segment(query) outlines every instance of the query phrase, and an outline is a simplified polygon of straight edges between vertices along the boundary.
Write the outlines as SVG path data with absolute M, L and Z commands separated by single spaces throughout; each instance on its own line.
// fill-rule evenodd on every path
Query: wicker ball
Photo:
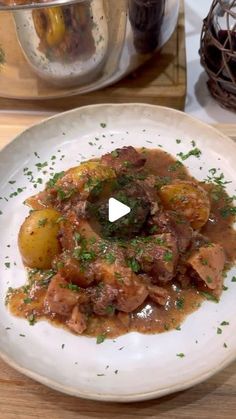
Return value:
M 214 0 L 210 9 L 208 16 L 204 19 L 202 28 L 200 49 L 201 63 L 205 69 L 209 77 L 208 83 L 208 88 L 213 96 L 222 106 L 230 109 L 236 111 L 236 0 Z

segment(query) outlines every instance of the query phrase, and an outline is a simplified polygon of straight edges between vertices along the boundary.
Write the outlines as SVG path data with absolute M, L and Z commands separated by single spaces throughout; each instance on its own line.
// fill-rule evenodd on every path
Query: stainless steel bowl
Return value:
M 168 40 L 175 28 L 178 16 L 179 0 L 67 0 L 45 1 L 31 3 L 25 0 L 1 0 L 0 5 L 0 96 L 7 97 L 37 99 L 59 97 L 88 92 L 110 85 L 141 65 L 161 47 Z

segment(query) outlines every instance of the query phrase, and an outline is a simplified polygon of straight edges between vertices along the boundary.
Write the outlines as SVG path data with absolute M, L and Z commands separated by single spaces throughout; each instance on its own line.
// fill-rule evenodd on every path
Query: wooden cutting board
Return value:
M 95 402 L 64 395 L 48 388 L 22 375 L 0 360 L 0 419 L 95 419 L 99 418 L 106 419 L 149 419 L 153 418 L 164 419 L 235 419 L 236 415 L 236 362 L 205 382 L 185 391 L 158 399 L 145 402 L 124 404 Z M 14 136 L 29 126 L 43 119 L 47 115 L 1 114 L 0 119 L 0 149 L 12 140 Z M 227 125 L 221 124 L 216 127 L 236 140 L 236 125 Z

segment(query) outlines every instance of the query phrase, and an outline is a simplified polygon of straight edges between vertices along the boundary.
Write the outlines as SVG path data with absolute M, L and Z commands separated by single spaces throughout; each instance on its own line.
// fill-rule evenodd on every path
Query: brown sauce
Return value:
M 85 335 L 96 336 L 106 333 L 108 337 L 115 337 L 130 331 L 137 331 L 143 333 L 159 333 L 179 327 L 186 316 L 199 308 L 204 298 L 193 285 L 181 290 L 180 284 L 173 283 L 162 286 L 168 290 L 169 298 L 164 307 L 156 304 L 150 300 L 146 300 L 144 304 L 135 312 L 128 314 L 120 312 L 113 316 L 98 316 L 92 315 L 89 317 L 88 326 Z M 30 286 L 30 291 L 24 292 L 24 287 L 17 290 L 12 290 L 9 295 L 8 303 L 11 313 L 20 317 L 26 317 L 33 325 L 34 321 L 31 315 L 33 311 L 36 319 L 46 319 L 52 321 L 55 325 L 65 326 L 65 321 L 57 315 L 52 314 L 47 312 L 44 306 L 44 298 L 47 290 L 47 286 L 46 282 L 41 280 L 48 274 L 31 273 Z M 221 244 L 225 251 L 227 259 L 228 267 L 236 260 L 236 231 L 232 228 L 234 217 L 230 215 L 226 217 L 222 217 L 222 211 L 229 196 L 224 192 L 215 199 L 215 195 L 211 193 L 215 186 L 203 183 L 201 185 L 210 193 L 211 201 L 211 213 L 208 221 L 200 233 L 205 235 L 213 242 Z M 145 168 L 148 172 L 154 175 L 174 179 L 180 179 L 191 180 L 193 179 L 182 164 L 176 164 L 176 160 L 169 154 L 161 150 L 145 150 L 144 153 L 147 160 Z

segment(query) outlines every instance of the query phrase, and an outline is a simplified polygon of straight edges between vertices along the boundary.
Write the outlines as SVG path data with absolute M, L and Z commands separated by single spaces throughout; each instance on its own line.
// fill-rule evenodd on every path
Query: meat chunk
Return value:
M 131 269 L 125 266 L 124 264 L 117 261 L 113 264 L 109 264 L 101 260 L 96 262 L 96 275 L 99 280 L 113 287 L 116 291 L 116 297 L 114 303 L 115 307 L 119 310 L 127 313 L 132 311 L 138 308 L 145 300 L 148 295 L 148 291 L 146 286 Z
M 116 306 L 114 304 L 118 293 L 118 289 L 108 284 L 101 283 L 95 288 L 94 286 L 91 290 L 91 299 L 94 313 L 100 315 L 106 315 L 110 314 L 112 308 Z
M 66 254 L 58 261 L 57 262 L 57 267 L 60 267 L 60 272 L 62 275 L 67 281 L 77 285 L 80 287 L 85 288 L 89 287 L 94 281 L 95 277 L 95 273 L 92 264 L 89 264 L 84 270 L 82 267 L 78 260 L 77 260 L 72 256 Z
M 81 334 L 86 330 L 87 326 L 87 318 L 85 314 L 80 312 L 78 305 L 76 305 L 73 309 L 70 319 L 67 321 L 67 325 L 71 331 L 72 331 L 77 334 Z
M 137 184 L 141 186 L 143 191 L 143 196 L 149 204 L 150 210 L 150 215 L 154 215 L 158 212 L 159 208 L 159 197 L 157 192 L 157 188 L 155 187 L 156 183 L 156 177 L 153 175 L 149 175 L 143 180 L 137 180 Z
M 131 242 L 131 247 L 127 249 L 127 254 L 130 259 L 133 260 L 133 257 L 137 261 L 140 266 L 141 270 L 147 273 L 152 276 L 153 282 L 159 281 L 164 282 L 170 281 L 175 275 L 175 269 L 177 264 L 178 258 L 178 251 L 175 237 L 170 234 L 164 234 L 160 235 L 154 235 L 147 238 L 141 239 L 137 239 Z
M 192 229 L 188 221 L 184 216 L 177 212 L 173 211 L 164 211 L 156 214 L 151 220 L 151 226 L 155 229 L 155 233 L 172 233 L 176 237 L 178 248 L 180 252 L 185 252 L 189 245 L 193 234 Z
M 117 149 L 110 153 L 104 155 L 101 159 L 101 163 L 114 169 L 117 174 L 125 173 L 133 169 L 139 169 L 143 167 L 145 163 L 146 159 L 131 146 L 123 147 L 124 148 Z
M 215 296 L 219 296 L 222 290 L 223 280 L 223 272 L 225 261 L 225 256 L 223 248 L 218 244 L 212 244 L 206 247 L 202 247 L 197 251 L 191 255 L 187 262 L 198 275 L 199 277 L 204 283 L 208 289 L 212 291 Z
M 150 285 L 149 287 L 148 285 L 149 296 L 151 299 L 153 301 L 158 304 L 163 306 L 167 303 L 169 295 L 167 290 L 161 287 L 154 285 Z
M 74 307 L 78 302 L 81 297 L 79 294 L 73 291 L 68 288 L 68 283 L 60 274 L 56 274 L 51 281 L 46 294 L 44 302 L 45 307 L 48 312 L 58 314 L 66 317 L 70 315 Z

